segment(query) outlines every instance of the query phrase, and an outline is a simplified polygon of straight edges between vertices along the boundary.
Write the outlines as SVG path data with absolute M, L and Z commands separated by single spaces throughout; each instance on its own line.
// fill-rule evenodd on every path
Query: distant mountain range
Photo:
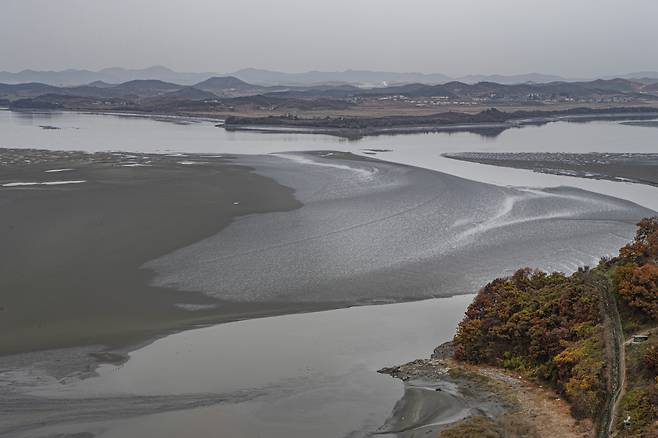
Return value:
M 117 84 L 135 80 L 144 80 L 151 79 L 187 85 L 191 85 L 202 81 L 216 75 L 215 73 L 186 73 L 176 72 L 163 66 L 156 66 L 143 69 L 108 68 L 98 71 L 69 69 L 60 71 L 46 71 L 24 70 L 16 73 L 6 72 L 0 72 L 0 83 L 13 84 L 35 82 L 58 86 L 73 86 L 89 84 L 97 82 L 112 84 Z
M 573 82 L 557 81 L 542 83 L 531 82 L 508 84 L 484 81 L 473 83 L 454 81 L 437 84 L 414 83 L 366 88 L 343 83 L 324 85 L 291 86 L 271 85 L 267 86 L 252 84 L 233 76 L 208 78 L 193 85 L 180 84 L 154 79 L 140 79 L 114 84 L 98 80 L 86 85 L 63 87 L 34 82 L 15 84 L 0 84 L 0 105 L 16 109 L 64 109 L 111 110 L 157 112 L 191 111 L 218 112 L 233 111 L 237 108 L 264 111 L 291 111 L 313 109 L 341 110 L 366 102 L 403 102 L 407 105 L 422 106 L 442 105 L 446 103 L 492 105 L 511 103 L 542 104 L 559 102 L 604 103 L 658 102 L 658 78 L 652 84 L 641 80 L 616 79 Z
M 297 86 L 349 84 L 364 87 L 380 87 L 416 83 L 421 83 L 430 85 L 443 84 L 453 81 L 466 83 L 491 82 L 502 84 L 544 83 L 557 81 L 568 82 L 584 81 L 582 79 L 564 78 L 559 76 L 534 73 L 515 75 L 471 75 L 455 78 L 441 74 L 405 73 L 359 70 L 351 70 L 331 72 L 313 71 L 301 73 L 290 73 L 250 68 L 223 74 L 211 72 L 177 72 L 162 66 L 156 66 L 142 69 L 107 68 L 99 71 L 81 70 L 44 71 L 26 70 L 17 73 L 7 72 L 0 72 L 0 83 L 15 84 L 35 82 L 55 86 L 64 86 L 68 87 L 92 84 L 96 87 L 113 84 L 120 84 L 135 80 L 158 80 L 183 85 L 195 85 L 214 77 L 233 77 L 256 86 Z M 616 78 L 631 79 L 647 83 L 652 83 L 658 80 L 658 72 L 652 71 L 639 72 L 603 78 L 608 79 Z

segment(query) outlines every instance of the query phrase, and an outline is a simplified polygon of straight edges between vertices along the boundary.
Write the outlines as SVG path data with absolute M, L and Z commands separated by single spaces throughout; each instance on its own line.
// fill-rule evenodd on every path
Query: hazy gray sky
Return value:
M 111 66 L 136 68 L 162 64 L 180 71 L 204 71 L 227 72 L 245 67 L 255 67 L 288 71 L 361 69 L 434 72 L 458 75 L 473 73 L 522 73 L 534 71 L 572 76 L 593 76 L 641 70 L 658 70 L 658 0 L 0 0 L 0 70 L 85 68 L 96 69 Z

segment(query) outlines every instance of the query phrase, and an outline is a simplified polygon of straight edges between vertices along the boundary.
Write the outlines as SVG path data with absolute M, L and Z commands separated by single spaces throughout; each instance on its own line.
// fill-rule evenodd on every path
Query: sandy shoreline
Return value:
M 438 347 L 431 359 L 421 359 L 398 366 L 379 370 L 383 373 L 404 381 L 406 394 L 415 393 L 416 397 L 409 396 L 406 404 L 404 397 L 400 402 L 388 426 L 404 438 L 413 438 L 427 435 L 453 437 L 470 436 L 519 436 L 538 438 L 548 438 L 556 436 L 572 438 L 589 438 L 592 434 L 593 426 L 590 420 L 577 421 L 571 416 L 569 405 L 554 392 L 507 370 L 486 366 L 478 366 L 457 362 L 444 352 L 439 351 L 445 344 Z M 452 410 L 441 408 L 440 399 L 451 399 Z M 417 412 L 427 412 L 425 416 L 419 416 Z

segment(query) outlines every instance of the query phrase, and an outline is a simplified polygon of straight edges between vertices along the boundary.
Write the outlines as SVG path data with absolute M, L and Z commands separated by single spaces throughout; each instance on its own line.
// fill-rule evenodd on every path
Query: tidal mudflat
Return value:
M 139 332 L 176 327 L 170 322 L 191 319 L 198 322 L 222 321 L 296 311 L 431 298 L 472 292 L 487 279 L 523 264 L 554 270 L 570 270 L 610 253 L 632 235 L 632 224 L 650 211 L 624 201 L 565 187 L 547 190 L 503 188 L 469 181 L 446 174 L 333 152 L 320 153 L 221 157 L 106 154 L 86 156 L 87 163 L 60 161 L 28 166 L 5 166 L 2 177 L 3 228 L 11 231 L 3 235 L 3 330 L 21 333 L 3 340 L 3 351 L 12 352 L 113 340 L 113 336 L 137 336 Z M 81 184 L 47 185 L 61 179 L 46 171 L 70 167 L 66 177 Z M 551 266 L 551 260 L 561 260 L 561 266 Z M 27 180 L 38 185 L 20 185 Z
M 453 294 L 473 292 L 484 282 L 524 265 L 569 272 L 613 251 L 632 236 L 635 221 L 657 207 L 654 186 L 544 174 L 447 159 L 441 153 L 461 151 L 614 150 L 624 141 L 636 152 L 655 152 L 655 131 L 613 123 L 556 124 L 510 130 L 496 137 L 461 134 L 382 136 L 349 143 L 322 136 L 225 132 L 202 120 L 183 125 L 146 119 L 65 113 L 16 115 L 0 110 L 0 142 L 17 147 L 0 153 L 0 194 L 3 210 L 3 238 L 3 282 L 31 287 L 3 295 L 2 309 L 5 354 L 0 359 L 1 433 L 11 436 L 179 436 L 184 431 L 206 436 L 220 430 L 232 436 L 365 436 L 404 427 L 412 436 L 480 409 L 452 393 L 435 391 L 432 387 L 408 387 L 376 370 L 428 355 L 436 345 L 450 338 L 472 296 Z M 87 152 L 33 150 L 29 145 L 53 149 L 81 149 Z M 43 130 L 44 118 L 63 129 Z M 85 181 L 74 184 L 43 185 L 42 182 Z
M 521 169 L 526 169 L 541 173 L 570 176 L 593 179 L 628 182 L 658 186 L 658 154 L 652 153 L 589 153 L 585 154 L 567 153 L 505 153 L 463 152 L 459 153 L 445 154 L 448 158 L 491 165 Z
M 139 267 L 152 259 L 215 234 L 238 216 L 300 207 L 291 190 L 254 173 L 248 167 L 236 165 L 223 158 L 198 158 L 199 165 L 180 164 L 186 159 L 180 156 L 116 154 L 111 153 L 97 154 L 61 152 L 0 150 L 0 202 L 2 206 L 0 243 L 1 313 L 0 326 L 3 333 L 12 333 L 0 339 L 0 350 L 5 353 L 101 342 L 112 344 L 119 340 L 143 336 L 145 332 L 162 330 L 203 311 L 191 313 L 184 306 L 202 306 L 217 302 L 199 294 L 179 292 L 150 286 L 151 273 Z M 225 315 L 242 313 L 241 306 L 225 305 Z M 64 179 L 78 184 L 60 184 Z
M 603 254 L 612 254 L 615 245 L 629 238 L 633 223 L 648 210 L 624 201 L 569 188 L 541 189 L 504 188 L 475 182 L 441 173 L 331 151 L 308 154 L 278 154 L 262 157 L 239 157 L 238 161 L 294 190 L 296 198 L 304 205 L 294 211 L 246 217 L 234 222 L 221 233 L 147 263 L 145 267 L 154 271 L 154 285 L 196 292 L 231 301 L 333 303 L 337 306 L 401 301 L 471 293 L 488 279 L 523 263 L 552 270 L 573 270 L 583 263 L 592 263 Z M 559 253 L 563 266 L 551 265 Z M 600 241 L 595 235 L 607 235 Z
M 82 432 L 110 436 L 146 431 L 145 436 L 164 436 L 171 431 L 156 425 L 192 423 L 207 431 L 222 417 L 223 430 L 244 432 L 250 418 L 264 416 L 254 430 L 277 436 L 306 433 L 322 436 L 370 434 L 385 425 L 403 391 L 400 383 L 376 374 L 374 370 L 422 355 L 429 345 L 449 339 L 469 297 L 409 303 L 407 313 L 400 304 L 252 320 L 260 316 L 416 300 L 470 293 L 488 279 L 523 265 L 569 271 L 609 253 L 632 236 L 635 222 L 650 211 L 629 202 L 572 188 L 534 189 L 493 186 L 438 172 L 332 151 L 257 156 L 193 154 L 66 153 L 29 151 L 17 165 L 16 151 L 7 151 L 13 162 L 3 167 L 2 183 L 61 180 L 59 169 L 82 184 L 3 187 L 0 196 L 8 214 L 2 216 L 3 238 L 3 325 L 5 353 L 90 344 L 103 345 L 3 357 L 3 433 L 27 436 Z M 413 407 L 436 414 L 432 419 L 468 415 L 468 409 L 435 394 Z M 170 336 L 125 356 L 125 346 L 193 325 L 244 319 L 232 324 Z M 96 361 L 109 363 L 96 370 Z

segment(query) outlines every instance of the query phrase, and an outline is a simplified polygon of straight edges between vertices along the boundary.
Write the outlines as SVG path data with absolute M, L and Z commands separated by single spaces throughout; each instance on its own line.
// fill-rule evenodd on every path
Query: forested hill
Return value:
M 623 437 L 639 437 L 658 436 L 658 323 L 658 216 L 640 221 L 634 241 L 621 249 L 617 258 L 603 259 L 594 269 L 584 268 L 571 275 L 547 273 L 526 268 L 518 270 L 513 276 L 494 280 L 482 289 L 468 309 L 454 340 L 455 358 L 469 363 L 493 365 L 514 370 L 548 384 L 569 401 L 575 418 L 592 418 L 597 425 L 599 436 L 607 436 L 610 428 Z M 653 333 L 647 342 L 636 344 L 628 341 L 633 333 Z

